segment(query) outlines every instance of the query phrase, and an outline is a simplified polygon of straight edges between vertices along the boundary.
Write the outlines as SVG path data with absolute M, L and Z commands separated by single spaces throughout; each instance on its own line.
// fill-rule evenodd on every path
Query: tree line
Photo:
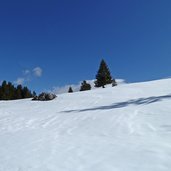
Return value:
M 13 100 L 17 99 L 30 98 L 36 95 L 36 94 L 34 91 L 33 93 L 25 86 L 23 87 L 22 85 L 18 85 L 16 88 L 11 82 L 3 81 L 1 85 L 0 86 L 0 100 Z

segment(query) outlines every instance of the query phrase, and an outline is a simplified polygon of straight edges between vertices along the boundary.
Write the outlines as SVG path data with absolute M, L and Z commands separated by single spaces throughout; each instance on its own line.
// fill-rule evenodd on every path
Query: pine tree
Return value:
M 1 99 L 3 100 L 7 100 L 7 91 L 8 93 L 7 87 L 7 83 L 8 82 L 4 81 L 2 83 L 2 94 Z
M 2 100 L 3 91 L 2 90 L 2 86 L 0 86 L 0 100 Z
M 22 91 L 22 94 L 23 98 L 31 98 L 32 96 L 31 91 L 26 87 L 24 87 Z
M 72 87 L 70 85 L 68 92 L 69 93 L 73 93 Z
M 98 72 L 96 76 L 95 87 L 103 87 L 103 89 L 106 84 L 110 84 L 112 83 L 112 79 L 113 80 L 108 67 L 105 61 L 102 59 L 100 65 Z
M 14 84 L 13 86 L 11 82 L 8 82 L 7 86 L 6 87 L 6 99 L 9 100 L 13 100 L 14 99 L 15 89 Z
M 22 99 L 23 97 L 22 85 L 18 85 L 16 89 L 16 93 L 15 96 L 16 94 L 16 99 Z
M 81 91 L 91 90 L 91 85 L 89 84 L 84 80 L 81 84 L 80 92 Z

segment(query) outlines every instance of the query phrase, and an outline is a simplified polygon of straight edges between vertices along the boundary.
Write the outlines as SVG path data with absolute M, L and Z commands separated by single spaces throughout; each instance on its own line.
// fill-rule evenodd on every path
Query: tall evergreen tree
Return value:
M 8 100 L 7 97 L 8 92 L 7 87 L 7 83 L 8 82 L 4 81 L 2 83 L 2 94 L 1 99 L 4 100 Z
M 84 80 L 81 84 L 80 92 L 81 91 L 91 90 L 91 85 L 89 84 Z
M 68 92 L 69 93 L 73 93 L 72 87 L 70 85 Z
M 103 89 L 106 84 L 111 84 L 113 80 L 108 67 L 105 61 L 102 59 L 100 64 L 99 69 L 96 76 L 95 87 L 103 87 Z
M 22 85 L 18 85 L 16 89 L 16 99 L 22 99 L 23 98 Z
M 30 90 L 26 87 L 24 87 L 22 91 L 22 97 L 25 98 L 30 98 L 34 95 L 32 95 Z
M 10 100 L 14 99 L 15 89 L 14 84 L 13 86 L 11 82 L 8 82 L 7 86 L 6 87 L 6 99 L 9 100 Z
M 2 100 L 2 86 L 0 86 L 0 100 Z

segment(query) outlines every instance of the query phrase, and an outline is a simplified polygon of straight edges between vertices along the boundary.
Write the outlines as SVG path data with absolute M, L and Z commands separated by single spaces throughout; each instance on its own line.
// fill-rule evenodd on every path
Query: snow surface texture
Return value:
M 170 171 L 171 169 L 171 79 L 165 79 L 163 80 L 153 81 L 144 83 L 124 84 L 114 87 L 108 87 L 104 89 L 100 88 L 89 91 L 70 94 L 60 94 L 55 100 L 46 102 L 33 101 L 29 100 L 3 101 L 0 102 L 0 171 Z

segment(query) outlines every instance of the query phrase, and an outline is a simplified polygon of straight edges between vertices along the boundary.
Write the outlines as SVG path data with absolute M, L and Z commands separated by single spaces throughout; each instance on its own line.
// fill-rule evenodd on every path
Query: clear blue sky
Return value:
M 67 84 L 76 83 L 81 80 L 88 79 L 94 79 L 101 59 L 104 58 L 108 65 L 114 78 L 122 78 L 129 82 L 133 82 L 163 78 L 171 75 L 171 0 L 45 0 L 31 0 L 27 1 L 23 0 L 6 0 L 0 2 L 0 80 L 14 81 L 23 79 L 24 84 L 33 90 L 39 90 L 50 89 L 54 86 L 61 86 Z M 33 71 L 37 66 L 41 73 L 37 74 Z

